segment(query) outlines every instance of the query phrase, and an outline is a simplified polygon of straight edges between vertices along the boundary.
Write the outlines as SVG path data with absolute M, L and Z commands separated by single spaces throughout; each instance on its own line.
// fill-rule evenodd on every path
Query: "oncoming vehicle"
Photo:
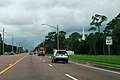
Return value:
M 14 52 L 10 52 L 10 55 L 14 55 Z
M 29 55 L 33 55 L 33 52 L 29 52 Z
M 42 56 L 40 55 L 45 56 L 45 48 L 41 47 L 38 49 L 38 56 Z
M 65 62 L 68 63 L 68 58 L 69 58 L 66 50 L 54 50 L 54 52 L 52 56 L 51 57 L 52 62 L 56 63 L 54 62 L 58 61 L 63 61 L 65 64 Z

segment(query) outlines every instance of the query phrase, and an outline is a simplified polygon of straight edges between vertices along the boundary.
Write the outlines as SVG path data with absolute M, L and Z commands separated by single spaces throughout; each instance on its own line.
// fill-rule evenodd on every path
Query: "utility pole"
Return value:
M 59 51 L 59 29 L 57 24 L 57 27 L 52 26 L 47 24 L 40 24 L 43 25 L 48 25 L 46 26 L 52 27 L 56 29 L 57 29 L 57 48 Z
M 57 24 L 57 49 L 59 49 L 59 29 Z
M 18 54 L 22 53 L 21 52 L 20 48 L 20 44 L 18 42 Z
M 13 51 L 13 34 L 12 36 L 12 53 Z
M 16 54 L 18 54 L 18 45 L 16 41 Z
M 2 49 L 3 52 L 2 53 L 4 54 L 4 27 L 3 30 L 3 51 Z
M 43 48 L 44 46 L 44 42 L 45 40 L 43 38 Z

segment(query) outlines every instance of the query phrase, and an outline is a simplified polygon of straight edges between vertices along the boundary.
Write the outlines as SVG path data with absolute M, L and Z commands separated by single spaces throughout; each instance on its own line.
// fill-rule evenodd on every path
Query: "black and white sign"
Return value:
M 112 45 L 112 37 L 111 36 L 107 36 L 106 39 L 106 45 Z

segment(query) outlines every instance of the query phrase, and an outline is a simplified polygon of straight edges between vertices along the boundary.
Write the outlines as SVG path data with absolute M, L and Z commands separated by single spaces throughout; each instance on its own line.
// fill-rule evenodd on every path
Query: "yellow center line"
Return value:
M 14 63 L 12 65 L 12 63 L 6 68 L 4 70 L 0 71 L 0 75 L 4 73 L 11 68 L 22 60 L 29 55 L 25 55 L 25 56 L 21 58 Z

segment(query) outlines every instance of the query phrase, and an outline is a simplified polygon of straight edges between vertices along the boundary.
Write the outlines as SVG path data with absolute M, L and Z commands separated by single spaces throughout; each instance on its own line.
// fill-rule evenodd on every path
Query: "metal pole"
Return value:
M 18 47 L 16 45 L 16 55 L 18 52 Z
M 19 43 L 18 45 L 18 55 L 19 53 Z
M 4 27 L 3 29 L 3 51 L 2 49 L 4 55 Z
M 16 41 L 16 54 L 18 54 L 18 46 Z
M 59 51 L 59 29 L 57 24 L 57 48 Z
M 110 45 L 108 45 L 108 51 L 110 57 Z
M 43 48 L 44 46 L 44 39 L 43 41 Z
M 57 29 L 57 49 L 59 49 L 59 29 L 57 24 L 57 27 L 52 26 L 47 24 L 40 24 L 42 25 L 46 25 L 54 28 Z
M 13 51 L 13 35 L 12 37 L 12 53 Z

